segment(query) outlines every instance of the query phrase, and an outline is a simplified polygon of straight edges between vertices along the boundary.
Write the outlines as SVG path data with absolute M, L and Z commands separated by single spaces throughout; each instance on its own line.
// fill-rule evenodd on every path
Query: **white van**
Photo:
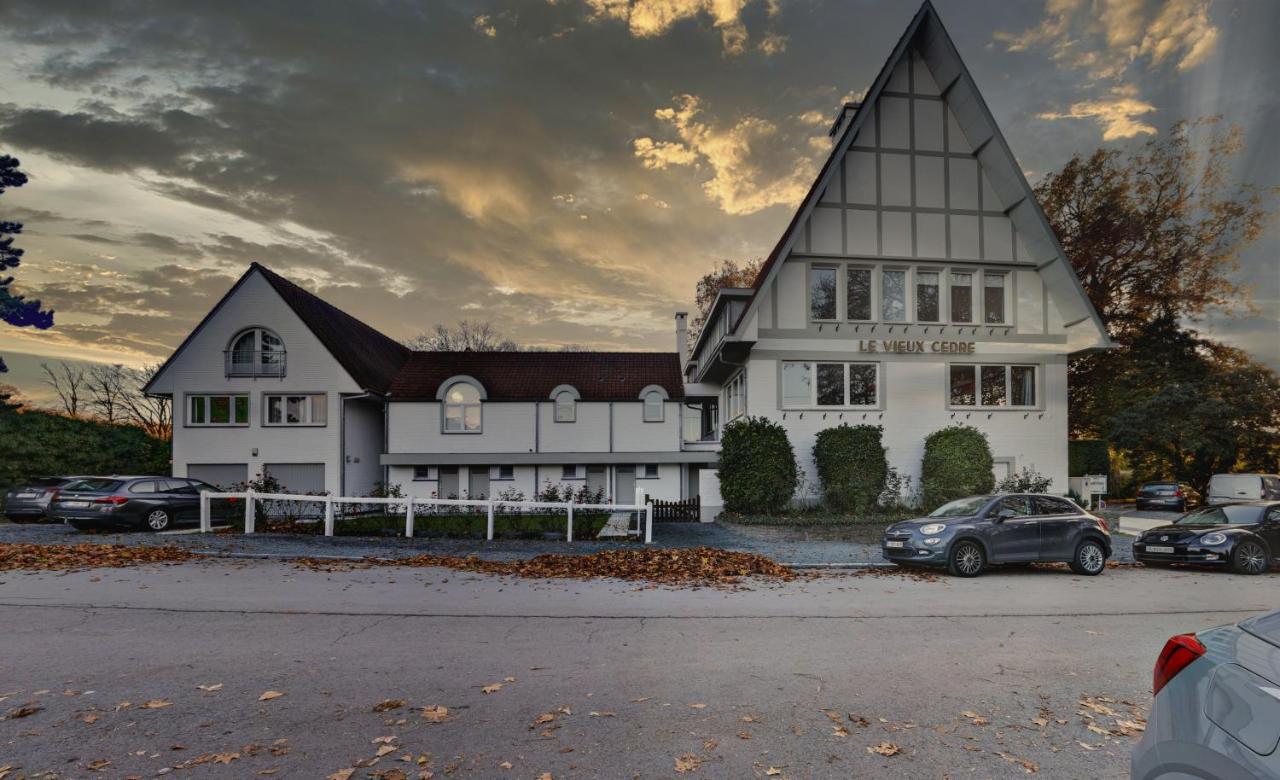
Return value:
M 1280 476 L 1265 474 L 1218 474 L 1211 477 L 1206 503 L 1210 505 L 1241 501 L 1280 500 Z

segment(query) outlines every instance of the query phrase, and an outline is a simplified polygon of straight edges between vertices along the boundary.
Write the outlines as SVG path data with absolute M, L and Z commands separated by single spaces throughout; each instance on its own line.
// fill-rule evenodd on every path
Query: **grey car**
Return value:
M 1160 778 L 1280 778 L 1280 609 L 1233 625 L 1171 637 L 1156 662 L 1153 684 L 1154 699 L 1146 729 L 1131 758 L 1131 777 L 1141 780 Z
M 1110 535 L 1103 520 L 1090 514 L 1066 498 L 1042 494 L 1003 494 L 966 497 L 943 505 L 925 517 L 896 523 L 887 528 L 882 541 L 882 554 L 888 560 L 898 564 L 942 566 L 955 575 L 965 577 L 977 576 L 990 564 L 1045 562 L 1067 562 L 1076 573 L 1090 576 L 1102 573 L 1112 550 Z
M 48 519 L 48 509 L 60 488 L 82 478 L 78 477 L 49 476 L 32 478 L 7 492 L 4 498 L 4 516 L 15 523 L 42 522 Z

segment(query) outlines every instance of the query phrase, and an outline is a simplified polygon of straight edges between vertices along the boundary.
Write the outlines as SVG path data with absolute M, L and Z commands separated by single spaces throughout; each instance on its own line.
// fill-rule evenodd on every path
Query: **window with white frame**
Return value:
M 231 347 L 226 354 L 226 376 L 284 376 L 286 355 L 283 342 L 277 334 L 265 328 L 255 327 L 239 333 L 232 341 Z
M 642 464 L 637 466 L 637 477 L 645 479 L 657 479 L 659 476 L 659 468 L 658 464 L 652 463 Z
M 810 270 L 810 315 L 812 320 L 837 320 L 837 290 L 838 268 L 834 266 L 813 266 Z
M 984 271 L 983 276 L 983 323 L 988 324 L 1004 324 L 1007 320 L 1007 274 L 998 272 Z
M 480 391 L 469 382 L 455 382 L 446 391 L 444 401 L 444 433 L 479 433 L 482 428 L 482 408 Z
M 491 480 L 496 481 L 509 481 L 514 479 L 514 465 L 498 465 L 491 468 Z
M 729 422 L 746 414 L 746 384 L 745 371 L 740 371 L 725 384 L 722 392 L 724 398 L 723 407 L 725 411 L 724 422 Z
M 816 263 L 808 268 L 810 321 L 831 322 L 939 323 L 1009 325 L 1012 319 L 1012 278 L 1007 271 L 925 265 L 876 267 L 853 263 Z
M 932 270 L 916 270 L 915 278 L 916 320 L 923 323 L 941 322 L 940 272 Z
M 909 272 L 905 269 L 883 269 L 881 274 L 882 284 L 882 322 L 902 322 L 908 319 L 907 296 L 908 292 L 907 278 Z
M 952 364 L 949 369 L 950 405 L 958 407 L 989 408 L 1024 408 L 1037 406 L 1036 365 L 972 364 Z
M 857 362 L 786 361 L 782 365 L 782 404 L 784 409 L 831 408 L 876 408 L 879 402 L 879 363 Z
M 580 478 L 579 465 L 562 465 L 562 480 L 575 480 Z
M 327 417 L 327 398 L 325 394 L 264 394 L 264 424 L 271 426 L 325 426 Z
M 847 266 L 846 271 L 846 317 L 852 321 L 871 321 L 873 306 L 872 296 L 873 292 L 873 277 L 874 269 L 869 267 Z
M 432 479 L 431 470 L 431 466 L 414 466 L 412 479 L 415 481 L 424 481 Z
M 245 394 L 202 394 L 187 396 L 187 426 L 247 426 L 249 422 L 249 396 Z
M 958 323 L 973 323 L 973 273 L 968 271 L 951 271 L 949 280 L 950 292 L 950 321 Z
M 665 407 L 665 400 L 662 393 L 657 390 L 649 390 L 643 397 L 643 420 L 646 422 L 662 422 L 664 419 Z
M 576 399 L 574 393 L 568 390 L 562 390 L 554 397 L 554 420 L 558 423 L 571 423 L 576 421 Z

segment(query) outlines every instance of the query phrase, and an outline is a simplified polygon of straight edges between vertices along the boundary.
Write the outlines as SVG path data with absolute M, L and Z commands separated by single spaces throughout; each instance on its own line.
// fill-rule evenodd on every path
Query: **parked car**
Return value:
M 1066 498 L 1040 494 L 1009 494 L 973 496 L 949 502 L 923 518 L 898 522 L 887 528 L 882 541 L 882 553 L 887 560 L 900 564 L 945 566 L 951 574 L 966 577 L 977 576 L 990 564 L 1038 562 L 1067 562 L 1077 574 L 1100 575 L 1112 550 L 1110 535 L 1103 520 L 1090 514 Z
M 1211 477 L 1208 490 L 1207 503 L 1211 505 L 1244 501 L 1280 500 L 1280 476 L 1268 474 L 1218 474 Z
M 64 477 L 51 476 L 34 478 L 8 491 L 5 496 L 4 505 L 4 516 L 15 523 L 40 522 L 48 518 L 47 512 L 51 502 L 60 487 L 82 477 Z
M 1232 625 L 1169 638 L 1159 656 L 1153 673 L 1153 701 L 1145 731 L 1131 756 L 1131 777 L 1140 780 L 1168 777 L 1239 778 L 1280 778 L 1280 640 L 1280 611 L 1273 611 Z
M 1238 573 L 1255 575 L 1265 573 L 1280 551 L 1280 501 L 1256 501 L 1205 507 L 1191 512 L 1169 524 L 1156 527 L 1143 533 L 1133 544 L 1134 558 L 1147 566 L 1179 563 L 1227 566 Z
M 113 476 L 80 479 L 61 488 L 50 509 L 50 515 L 65 520 L 80 531 L 92 528 L 130 526 L 161 532 L 181 522 L 199 522 L 199 494 L 203 491 L 218 491 L 214 486 L 195 479 L 147 476 Z
M 1136 509 L 1140 511 L 1148 509 L 1163 509 L 1184 512 L 1201 504 L 1201 495 L 1190 485 L 1173 481 L 1143 483 L 1136 496 Z

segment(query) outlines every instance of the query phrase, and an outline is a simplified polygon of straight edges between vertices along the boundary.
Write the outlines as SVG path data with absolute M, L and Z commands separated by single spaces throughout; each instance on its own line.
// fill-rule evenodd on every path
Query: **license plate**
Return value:
M 1160 553 L 1171 554 L 1175 552 L 1175 548 L 1171 546 L 1148 545 L 1145 551 L 1152 553 Z
M 89 506 L 91 502 L 85 501 L 65 501 L 62 505 L 68 508 L 84 508 Z
M 29 499 L 38 497 L 38 493 L 26 492 L 16 493 L 15 498 L 24 499 Z
M 905 543 L 901 541 L 895 541 L 891 540 L 885 542 L 885 546 L 891 548 L 903 548 L 905 545 Z

